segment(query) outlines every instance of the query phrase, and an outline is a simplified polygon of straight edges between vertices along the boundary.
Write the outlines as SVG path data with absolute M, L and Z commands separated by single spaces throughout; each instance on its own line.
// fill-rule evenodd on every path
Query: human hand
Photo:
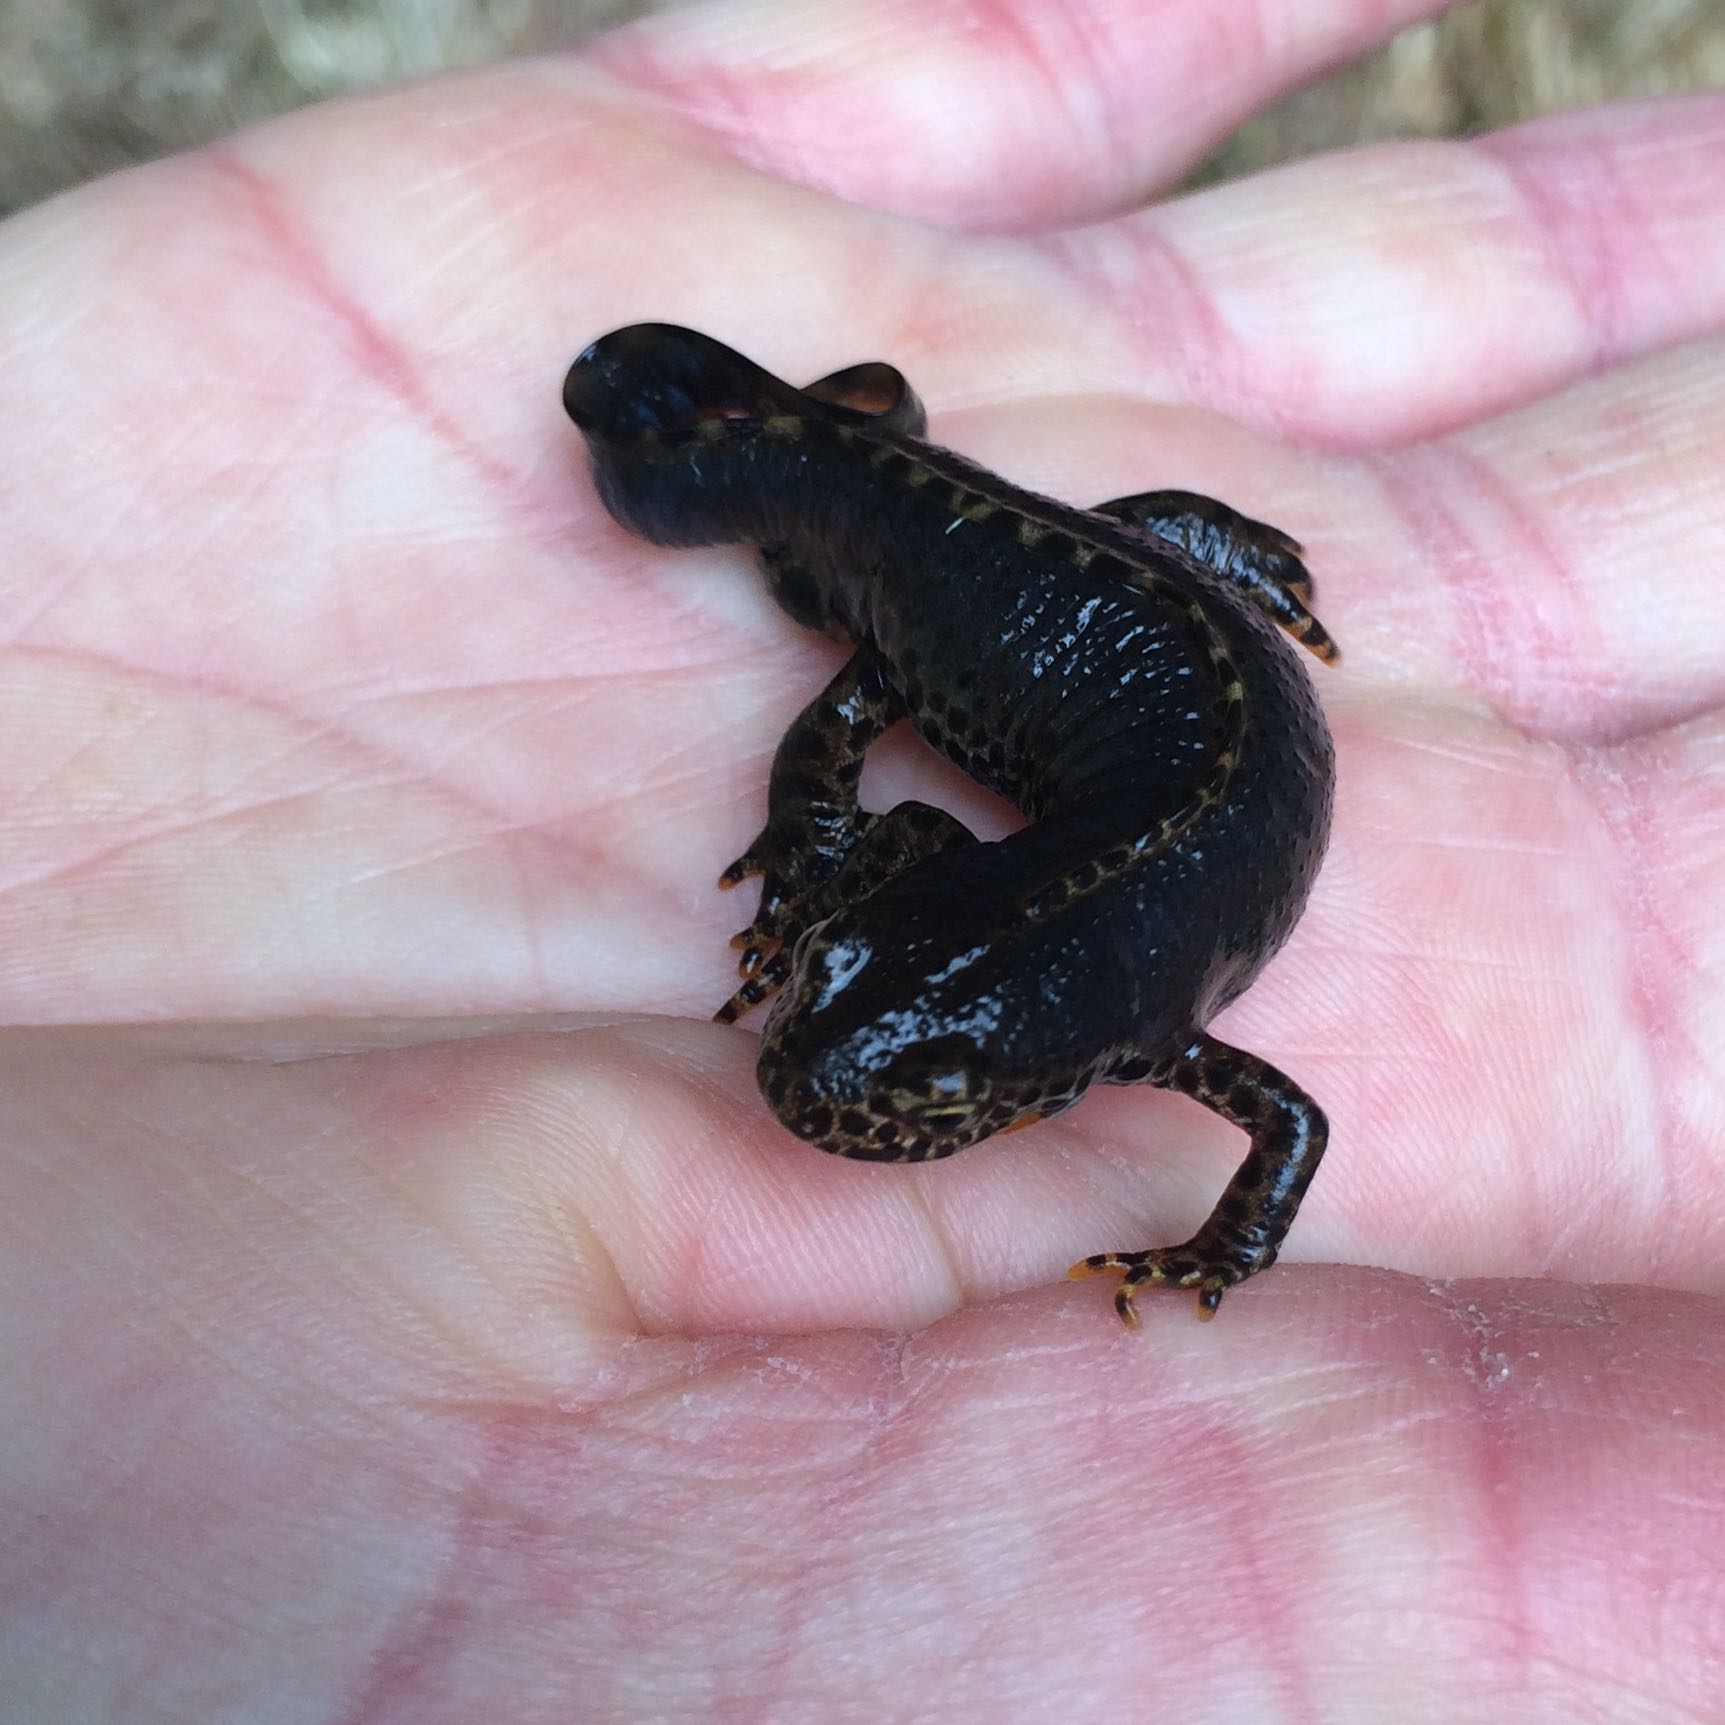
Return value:
M 1568 117 L 1471 143 L 1365 150 L 1158 206 L 1145 200 L 1267 95 L 1421 8 L 1196 6 L 696 12 L 548 61 L 320 110 L 44 206 L 0 234 L 7 538 L 0 952 L 8 1022 L 0 1100 L 0 1716 L 25 1720 L 1056 1720 L 1109 1711 L 1211 1719 L 1706 1718 L 1725 1709 L 1717 1551 L 1725 1544 L 1721 998 L 1713 925 L 1725 863 L 1721 340 L 1725 335 L 1725 106 L 1717 98 Z M 1341 753 L 1337 835 L 1312 908 L 1286 954 L 1217 1028 L 1292 1072 L 1331 1113 L 1334 1144 L 1279 1265 L 1199 1326 L 1188 1294 L 1146 1295 L 1133 1337 L 1097 1288 L 1055 1282 L 1078 1255 L 1179 1239 L 1206 1211 L 1243 1146 L 1192 1104 L 1131 1090 L 924 1170 L 846 1165 L 787 1138 L 753 1092 L 751 1039 L 713 1026 L 739 910 L 711 881 L 758 824 L 776 735 L 840 656 L 777 615 L 742 556 L 652 552 L 603 518 L 556 397 L 566 362 L 595 333 L 650 317 L 704 328 L 792 379 L 880 356 L 908 372 L 943 443 L 1076 502 L 1162 485 L 1211 493 L 1302 538 L 1346 669 L 1318 675 Z M 895 737 L 865 787 L 873 807 L 925 791 L 985 824 L 985 800 Z

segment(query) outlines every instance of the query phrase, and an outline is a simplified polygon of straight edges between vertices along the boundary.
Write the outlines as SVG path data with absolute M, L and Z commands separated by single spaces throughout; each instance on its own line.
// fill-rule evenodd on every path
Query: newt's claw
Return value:
M 1214 1317 L 1226 1289 L 1241 1277 L 1229 1268 L 1201 1263 L 1175 1248 L 1147 1252 L 1094 1255 L 1073 1265 L 1067 1273 L 1068 1279 L 1077 1280 L 1114 1270 L 1121 1271 L 1123 1279 L 1113 1299 L 1122 1322 L 1135 1330 L 1141 1323 L 1135 1304 L 1135 1294 L 1140 1287 L 1164 1285 L 1199 1289 L 1196 1317 L 1205 1322 Z
M 783 949 L 783 943 L 775 936 L 762 936 L 742 951 L 738 966 L 739 974 L 746 980 L 760 973 L 762 966 Z
M 779 918 L 764 918 L 733 935 L 729 943 L 732 949 L 738 953 L 738 973 L 744 980 L 755 974 L 767 957 L 784 943 L 778 931 Z
M 734 1023 L 750 1009 L 775 993 L 789 974 L 789 954 L 781 947 L 747 978 L 733 995 L 713 1015 L 713 1021 L 725 1024 Z
M 728 865 L 718 878 L 718 885 L 723 889 L 729 889 L 752 877 L 764 872 L 765 864 L 757 859 L 752 852 L 741 856 Z

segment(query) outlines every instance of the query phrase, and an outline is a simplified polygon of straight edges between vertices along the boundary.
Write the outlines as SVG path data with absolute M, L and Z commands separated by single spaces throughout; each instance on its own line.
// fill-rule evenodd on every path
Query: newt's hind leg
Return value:
M 1076 1279 L 1113 1269 L 1125 1272 L 1114 1301 L 1124 1323 L 1137 1327 L 1133 1294 L 1144 1284 L 1164 1284 L 1199 1289 L 1199 1317 L 1214 1315 L 1225 1289 L 1272 1264 L 1324 1152 L 1329 1133 L 1326 1115 L 1295 1083 L 1266 1062 L 1200 1033 L 1177 1057 L 1142 1074 L 1152 1083 L 1190 1095 L 1251 1135 L 1251 1148 L 1207 1220 L 1188 1242 L 1169 1248 L 1095 1255 L 1072 1267 L 1069 1276 Z
M 938 852 L 977 842 L 973 833 L 949 812 L 918 801 L 905 801 L 881 816 L 862 816 L 867 825 L 838 870 L 795 905 L 774 953 L 745 972 L 745 982 L 713 1016 L 727 1024 L 776 992 L 790 973 L 793 949 L 799 936 L 844 906 L 864 899 L 905 869 Z
M 1183 550 L 1198 561 L 1239 585 L 1261 608 L 1319 658 L 1332 663 L 1339 659 L 1339 649 L 1311 610 L 1314 585 L 1301 559 L 1301 545 L 1280 530 L 1242 515 L 1213 499 L 1185 491 L 1165 490 L 1132 495 L 1098 505 L 1095 512 L 1117 518 Z

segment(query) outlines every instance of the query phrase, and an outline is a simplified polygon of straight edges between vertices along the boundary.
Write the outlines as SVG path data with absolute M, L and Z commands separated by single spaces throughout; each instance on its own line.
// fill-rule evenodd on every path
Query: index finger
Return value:
M 1361 55 L 1409 23 L 1444 10 L 1452 0 L 1172 0 L 1120 5 L 1103 0 L 931 0 L 907 7 L 890 0 L 837 0 L 796 10 L 742 1 L 653 19 L 602 41 L 592 53 L 600 64 L 723 141 L 731 153 L 775 175 L 867 205 L 966 229 L 1019 229 L 1084 220 L 1131 205 L 1173 181 L 1258 107 L 1326 68 Z

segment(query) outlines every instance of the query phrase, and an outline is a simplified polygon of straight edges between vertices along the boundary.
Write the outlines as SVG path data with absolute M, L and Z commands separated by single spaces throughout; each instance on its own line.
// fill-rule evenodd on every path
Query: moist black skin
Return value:
M 716 1016 L 726 1021 L 771 998 L 757 1066 L 761 1092 L 788 1129 L 831 1153 L 882 1161 L 930 1160 L 1069 1107 L 1092 1082 L 1147 1083 L 1189 1094 L 1250 1134 L 1250 1152 L 1201 1229 L 1180 1246 L 1095 1255 L 1071 1272 L 1122 1271 L 1117 1310 L 1135 1324 L 1134 1289 L 1159 1282 L 1197 1288 L 1200 1316 L 1213 1315 L 1226 1288 L 1272 1263 L 1328 1141 L 1326 1116 L 1290 1078 L 1203 1029 L 1285 942 L 1306 902 L 1328 838 L 1335 771 L 1332 741 L 1295 641 L 1326 662 L 1337 649 L 1310 609 L 1313 587 L 1294 540 L 1207 497 L 1161 490 L 1081 509 L 1024 491 L 924 439 L 925 413 L 899 372 L 880 362 L 851 367 L 798 390 L 704 334 L 644 323 L 607 334 L 577 357 L 564 386 L 565 407 L 585 437 L 600 498 L 620 525 L 658 545 L 749 543 L 779 604 L 802 625 L 855 644 L 852 659 L 791 725 L 773 763 L 765 827 L 721 882 L 763 877 L 760 913 L 738 937 L 743 985 Z M 917 802 L 870 814 L 855 796 L 865 750 L 901 717 L 953 764 L 1018 805 L 1030 824 L 999 843 L 980 842 L 950 814 Z

